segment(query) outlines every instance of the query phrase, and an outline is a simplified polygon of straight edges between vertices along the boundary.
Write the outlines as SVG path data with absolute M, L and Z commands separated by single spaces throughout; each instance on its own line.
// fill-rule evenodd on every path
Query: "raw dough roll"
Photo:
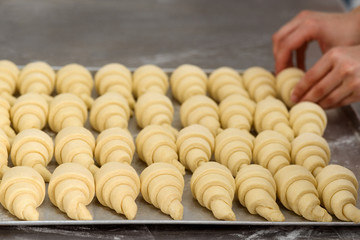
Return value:
M 208 78 L 206 74 L 202 69 L 197 66 L 188 64 L 184 64 L 176 68 L 172 74 L 170 80 L 171 87 L 172 93 L 175 99 L 182 103 L 186 100 L 192 96 L 199 95 L 206 95 L 207 86 Z
M 71 126 L 84 126 L 88 115 L 87 108 L 84 102 L 79 98 L 76 95 L 69 93 L 58 94 L 50 103 L 49 108 L 48 124 L 52 131 L 57 132 L 64 128 Z
M 16 98 L 13 95 L 16 89 L 16 82 L 20 72 L 17 66 L 12 62 L 8 60 L 0 60 L 0 96 L 7 100 L 11 106 L 15 102 Z
M 322 136 L 327 125 L 327 117 L 325 112 L 320 106 L 315 103 L 309 102 L 300 102 L 295 105 L 290 109 L 289 114 L 289 120 L 290 124 L 294 130 L 295 136 L 301 135 L 302 133 L 306 133 L 308 132 L 317 134 Z
M 90 118 L 89 118 L 91 126 L 96 130 L 100 132 L 106 129 L 116 127 L 127 128 L 131 112 L 127 100 L 119 94 L 114 92 L 109 92 L 97 98 L 94 102 L 91 108 L 90 114 Z
M 164 213 L 169 215 L 175 220 L 181 220 L 183 216 L 183 206 L 181 202 L 183 193 L 184 185 L 184 179 L 182 175 L 175 166 L 171 164 L 162 162 L 163 163 L 155 163 L 150 165 L 144 169 L 140 176 L 141 188 L 141 194 L 145 201 L 153 205 L 158 208 Z
M 97 198 L 101 204 L 115 210 L 118 214 L 124 214 L 126 218 L 131 220 L 134 219 L 137 213 L 137 206 L 135 200 L 139 194 L 140 190 L 140 179 L 134 168 L 127 164 L 118 162 L 108 162 L 103 165 L 95 175 L 95 180 L 96 194 Z
M 8 164 L 8 157 L 10 149 L 10 144 L 8 138 L 4 132 L 0 129 L 0 179 L 2 178 L 4 173 L 9 169 Z
M 294 104 L 291 99 L 291 95 L 293 90 L 295 86 L 305 74 L 303 70 L 293 67 L 289 68 L 287 68 L 278 73 L 276 77 L 276 89 L 278 94 L 282 100 L 288 107 L 292 107 Z
M 40 174 L 47 183 L 50 180 L 51 174 L 46 168 L 53 156 L 54 149 L 54 145 L 52 139 L 49 135 L 42 131 L 38 129 L 28 129 L 19 133 L 14 139 L 11 149 L 11 157 L 12 163 L 16 166 L 28 166 L 33 168 L 40 173 Z
M 235 214 L 232 210 L 232 203 L 234 198 L 235 190 L 235 181 L 229 169 L 222 165 L 216 162 L 207 162 L 195 170 L 191 178 L 190 186 L 193 197 L 200 203 L 200 205 L 212 211 L 213 215 L 218 219 L 223 220 L 236 220 Z
M 291 148 L 291 143 L 281 134 L 275 131 L 270 130 L 266 130 L 257 135 L 254 142 L 253 157 L 254 163 L 258 164 L 270 170 L 273 175 L 279 170 L 284 167 L 290 164 L 291 160 L 290 154 Z
M 356 202 L 358 194 L 358 182 L 354 173 L 350 170 L 344 167 L 339 165 L 331 164 L 322 169 L 316 177 L 318 184 L 317 189 L 319 193 L 321 201 L 329 213 L 335 214 L 337 218 L 343 221 L 352 221 L 356 223 L 360 223 L 360 210 L 356 206 Z
M 320 206 L 320 202 L 316 188 L 317 183 L 315 178 L 313 176 L 305 167 L 298 165 L 289 165 L 279 170 L 274 176 L 275 181 L 277 186 L 277 194 L 279 199 L 284 206 L 288 209 L 293 211 L 297 214 L 304 217 L 306 219 L 311 221 L 328 222 L 332 221 L 332 217 L 328 213 L 327 211 Z
M 175 135 L 165 127 L 158 125 L 149 125 L 142 129 L 139 133 L 136 138 L 136 147 L 139 158 L 145 162 L 150 165 L 156 162 L 165 162 L 173 164 L 184 176 L 185 172 L 185 168 L 178 160 L 177 148 Z
M 215 141 L 214 137 L 208 129 L 201 125 L 195 124 L 184 128 L 180 131 L 176 141 L 179 157 L 180 162 L 188 169 L 194 172 L 196 168 L 200 166 L 200 165 L 209 161 L 212 155 L 214 148 Z
M 57 93 L 72 93 L 80 97 L 86 104 L 89 109 L 94 101 L 91 97 L 91 93 L 93 88 L 94 82 L 91 73 L 86 68 L 81 65 L 73 63 L 62 67 L 57 73 L 56 80 L 56 87 Z
M 209 77 L 208 85 L 208 89 L 211 97 L 217 102 L 221 102 L 227 97 L 234 94 L 243 96 L 249 98 L 249 96 L 243 85 L 243 80 L 240 74 L 233 69 L 228 67 L 220 67 L 211 73 Z
M 45 62 L 38 61 L 36 62 L 32 62 L 26 65 L 21 71 L 19 76 L 17 80 L 17 87 L 20 93 L 20 94 L 31 93 L 35 93 L 42 94 L 47 101 L 51 100 L 50 94 L 51 95 L 54 89 L 56 76 L 55 72 L 50 65 Z
M 83 127 L 68 127 L 63 129 L 56 135 L 55 140 L 55 158 L 58 164 L 73 162 L 80 164 L 87 168 L 94 174 L 98 169 L 98 168 L 95 164 L 93 157 L 93 153 L 95 148 L 95 139 L 93 135 L 90 131 Z
M 14 130 L 10 127 L 11 122 L 10 119 L 10 105 L 8 101 L 0 97 L 0 129 L 6 134 L 9 139 L 10 142 L 12 142 L 12 140 L 15 136 L 16 135 Z
M 27 220 L 34 221 L 39 220 L 39 213 L 37 209 L 42 203 L 45 197 L 45 183 L 43 179 L 39 173 L 33 169 L 29 167 L 25 166 L 16 166 L 6 171 L 2 179 L 0 186 L 0 200 L 3 207 L 7 209 L 10 213 L 14 215 L 18 218 L 22 220 Z
M 227 97 L 220 102 L 219 107 L 220 118 L 221 124 L 223 128 L 235 128 L 242 129 L 250 131 L 253 123 L 254 114 L 256 105 L 251 99 L 244 97 L 238 94 L 234 94 Z
M 48 186 L 48 195 L 53 205 L 54 205 L 67 214 L 69 218 L 76 220 L 93 220 L 92 215 L 86 207 L 86 205 L 90 204 L 95 195 L 95 185 L 93 176 L 90 171 L 81 165 L 76 163 L 65 163 L 58 166 L 53 173 Z
M 247 131 L 233 128 L 228 128 L 223 131 L 216 136 L 215 141 L 215 160 L 220 163 L 228 167 L 232 173 L 234 178 L 242 166 L 247 165 L 251 163 L 252 155 L 253 148 L 254 136 Z
M 13 105 L 10 110 L 11 119 L 14 129 L 18 132 L 28 129 L 33 128 L 40 129 L 44 128 L 47 122 L 48 115 L 49 109 L 49 104 L 42 95 L 35 93 L 26 93 L 18 98 Z
M 134 95 L 138 98 L 143 94 L 147 92 L 154 92 L 159 93 L 165 95 L 169 87 L 169 82 L 168 77 L 162 69 L 155 65 L 149 64 L 140 67 L 135 70 L 133 76 L 133 91 Z
M 124 97 L 127 101 L 130 106 L 133 110 L 135 102 L 132 93 L 132 77 L 131 73 L 129 69 L 123 65 L 118 63 L 112 63 L 105 65 L 98 70 L 95 75 L 95 86 L 97 91 L 100 96 L 108 92 L 114 92 L 118 93 Z
M 182 126 L 185 127 L 194 124 L 199 124 L 204 126 L 208 128 L 212 133 L 215 137 L 220 130 L 219 108 L 215 101 L 210 98 L 206 96 L 201 95 L 197 95 L 189 98 L 181 105 L 180 110 L 180 118 Z
M 253 67 L 246 69 L 244 73 L 243 74 L 243 82 L 251 98 L 256 102 L 258 102 L 268 97 L 268 96 L 272 96 L 275 97 L 276 95 L 275 84 L 275 78 L 273 74 L 267 70 L 261 67 Z
M 285 219 L 278 206 L 276 202 L 276 184 L 274 179 L 271 173 L 265 168 L 259 165 L 252 164 L 254 165 L 245 165 L 237 174 L 235 179 L 238 198 L 241 204 L 248 209 L 251 214 L 258 214 L 260 215 L 269 221 L 284 221 Z
M 304 133 L 296 137 L 292 142 L 291 155 L 292 163 L 304 166 L 306 168 L 315 176 L 329 163 L 330 159 L 330 155 L 331 155 L 329 146 L 326 140 L 322 137 L 316 134 L 310 133 Z
M 154 92 L 149 92 L 140 96 L 137 101 L 135 105 L 135 115 L 137 123 L 141 128 L 145 127 L 152 124 L 162 125 L 166 125 L 169 129 L 173 128 L 171 126 L 173 119 L 174 114 L 174 110 L 173 105 L 170 99 L 166 96 L 162 94 Z
M 95 156 L 97 163 L 101 166 L 108 162 L 117 162 L 131 164 L 135 150 L 135 146 L 133 138 L 129 131 L 127 129 L 117 128 L 110 128 L 103 131 L 98 135 L 96 139 Z
M 272 97 L 269 97 L 265 99 L 258 102 L 256 106 L 254 117 L 254 122 L 255 128 L 258 133 L 265 130 L 274 130 L 284 135 L 290 141 L 292 141 L 294 137 L 294 132 L 290 126 L 289 119 L 289 113 L 284 103 L 279 100 Z

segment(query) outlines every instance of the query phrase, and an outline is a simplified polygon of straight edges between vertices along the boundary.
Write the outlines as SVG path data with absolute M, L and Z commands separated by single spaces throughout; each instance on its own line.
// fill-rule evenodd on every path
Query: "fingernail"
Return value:
M 297 95 L 293 94 L 291 96 L 291 101 L 295 103 L 297 103 L 299 100 Z

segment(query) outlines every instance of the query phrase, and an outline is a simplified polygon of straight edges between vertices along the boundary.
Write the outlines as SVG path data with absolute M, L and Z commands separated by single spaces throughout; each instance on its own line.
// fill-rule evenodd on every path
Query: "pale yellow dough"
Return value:
M 243 81 L 244 85 L 248 92 L 251 98 L 256 102 L 258 102 L 268 97 L 269 96 L 275 97 L 276 95 L 275 84 L 275 78 L 273 74 L 267 70 L 261 67 L 253 67 L 246 69 L 243 74 Z
M 202 69 L 197 66 L 188 64 L 183 64 L 176 68 L 172 74 L 170 78 L 170 82 L 172 93 L 175 99 L 182 103 L 186 100 L 192 96 L 199 95 L 206 95 L 208 78 L 206 74 Z
M 289 113 L 284 103 L 279 100 L 272 97 L 268 97 L 262 100 L 257 103 L 254 116 L 254 122 L 255 128 L 258 133 L 265 130 L 274 130 L 282 134 L 290 141 L 292 141 L 294 137 L 294 132 L 290 126 L 289 119 Z
M 80 97 L 86 104 L 89 109 L 94 101 L 91 97 L 91 93 L 94 85 L 94 83 L 92 76 L 89 70 L 87 70 L 84 66 L 74 63 L 63 66 L 57 73 L 56 78 L 56 89 L 57 93 L 71 93 L 76 95 Z
M 288 107 L 293 107 L 294 103 L 291 99 L 291 95 L 293 90 L 295 86 L 305 74 L 303 70 L 293 67 L 289 68 L 287 68 L 278 73 L 276 77 L 276 89 L 278 94 L 282 100 Z
M 274 176 L 276 182 L 277 188 L 277 194 L 279 199 L 284 206 L 288 209 L 293 211 L 297 214 L 304 217 L 306 219 L 312 221 L 324 222 L 328 222 L 332 221 L 331 215 L 324 209 L 320 205 L 319 195 L 316 187 L 317 183 L 316 180 L 310 172 L 305 167 L 298 165 L 290 165 L 284 167 L 277 172 Z
M 69 93 L 63 93 L 56 96 L 50 103 L 49 107 L 48 124 L 52 131 L 57 132 L 64 128 L 71 126 L 84 126 L 88 116 L 87 108 L 84 102 L 80 98 L 73 94 Z
M 95 148 L 95 139 L 92 133 L 87 129 L 83 127 L 68 127 L 63 129 L 56 135 L 55 140 L 55 158 L 58 164 L 60 164 L 72 162 L 80 164 L 87 168 L 94 174 L 98 169 L 98 168 L 95 164 L 93 157 L 93 153 Z
M 232 173 L 233 176 L 235 177 L 242 166 L 250 164 L 252 159 L 253 144 L 255 137 L 247 131 L 234 128 L 228 128 L 223 131 L 216 136 L 215 141 L 215 160 L 220 163 L 228 167 Z
M 239 200 L 242 205 L 246 207 L 251 214 L 258 214 L 260 215 L 269 221 L 284 221 L 285 219 L 278 206 L 276 202 L 276 184 L 274 179 L 271 173 L 265 168 L 259 165 L 251 164 L 253 165 L 246 165 L 240 169 L 235 178 L 237 194 Z
M 289 122 L 293 129 L 296 137 L 297 136 L 308 132 L 317 134 L 322 136 L 324 132 L 327 125 L 327 117 L 325 111 L 318 105 L 316 103 L 304 101 L 296 104 L 290 109 L 289 114 Z
M 65 163 L 58 166 L 54 171 L 49 182 L 48 189 L 48 195 L 53 205 L 54 205 L 67 214 L 69 218 L 76 220 L 92 220 L 93 218 L 86 206 L 91 203 L 95 195 L 95 184 L 93 176 L 90 171 L 81 165 L 76 163 Z
M 193 172 L 197 169 L 200 165 L 209 161 L 214 151 L 215 140 L 214 137 L 208 129 L 201 125 L 195 124 L 184 128 L 180 131 L 177 137 L 176 143 L 178 151 L 180 161 L 185 167 Z
M 175 166 L 171 164 L 162 162 L 163 163 L 155 163 L 150 165 L 142 171 L 140 176 L 141 188 L 141 194 L 145 201 L 160 209 L 164 213 L 169 215 L 175 220 L 180 220 L 183 218 L 183 214 L 184 208 L 181 202 L 184 188 L 184 179 L 182 175 Z
M 0 96 L 7 100 L 11 106 L 15 102 L 16 98 L 12 95 L 15 93 L 16 87 L 16 83 L 20 72 L 17 66 L 12 62 L 8 60 L 0 60 Z
M 45 168 L 51 160 L 53 156 L 54 150 L 54 145 L 52 139 L 49 135 L 42 131 L 38 129 L 28 129 L 19 133 L 14 139 L 11 149 L 11 157 L 12 163 L 16 166 L 28 166 L 33 168 L 40 173 L 46 182 L 50 181 L 51 173 Z
M 216 162 L 209 162 L 205 163 L 195 170 L 191 178 L 190 185 L 192 194 L 194 198 L 198 201 L 200 205 L 212 211 L 213 215 L 218 219 L 223 220 L 229 220 L 233 221 L 236 220 L 235 214 L 232 210 L 232 203 L 234 198 L 235 192 L 235 181 L 229 169 L 222 165 Z
M 10 148 L 10 143 L 8 138 L 4 132 L 0 129 L 0 179 L 1 179 L 4 173 L 9 169 L 8 164 L 8 159 Z
M 185 127 L 194 124 L 198 124 L 202 125 L 206 127 L 211 131 L 214 136 L 220 131 L 220 125 L 219 108 L 216 102 L 210 98 L 206 96 L 202 95 L 197 95 L 189 98 L 181 105 L 180 110 L 180 118 L 182 126 Z
M 11 122 L 10 119 L 10 109 L 11 107 L 8 101 L 3 98 L 0 98 L 0 129 L 6 134 L 9 139 L 10 143 L 12 141 L 16 134 L 14 130 L 10 127 Z
M 148 64 L 140 67 L 135 70 L 133 76 L 133 91 L 134 95 L 138 98 L 143 94 L 147 92 L 154 92 L 165 95 L 169 87 L 169 82 L 167 74 L 160 68 L 157 65 Z
M 119 94 L 114 92 L 109 92 L 97 98 L 94 102 L 91 108 L 89 120 L 92 127 L 96 130 L 100 132 L 113 127 L 127 128 L 129 119 L 131 114 L 130 108 L 125 98 Z
M 125 215 L 127 219 L 131 220 L 134 219 L 137 213 L 137 206 L 135 200 L 139 194 L 140 190 L 140 179 L 134 168 L 129 165 L 124 163 L 114 162 L 108 162 L 103 165 L 96 173 L 94 177 L 95 179 L 96 194 L 97 198 L 101 204 L 115 210 L 117 213 Z
M 14 215 L 18 218 L 22 220 L 26 220 L 33 221 L 39 220 L 39 213 L 36 209 L 43 203 L 45 196 L 45 183 L 43 179 L 39 173 L 33 169 L 29 167 L 25 166 L 16 166 L 6 171 L 2 179 L 0 186 L 0 201 L 3 207 L 7 209 L 10 213 Z
M 240 74 L 233 69 L 228 67 L 220 67 L 211 73 L 209 77 L 208 86 L 208 90 L 211 96 L 214 100 L 221 103 L 224 99 L 233 94 L 243 96 L 249 99 L 249 96 L 243 85 L 243 80 Z
M 326 140 L 322 137 L 316 134 L 312 133 L 303 133 L 297 137 L 292 141 L 291 154 L 292 163 L 304 166 L 306 168 L 315 176 L 329 163 L 331 155 L 330 149 L 328 144 Z
M 145 162 L 150 165 L 156 162 L 165 162 L 173 164 L 184 176 L 185 173 L 185 167 L 179 162 L 178 157 L 177 151 L 176 138 L 174 134 L 166 128 L 162 126 L 158 125 L 149 125 L 142 129 L 139 133 L 136 138 L 136 147 L 139 158 Z
M 254 163 L 258 164 L 268 169 L 273 175 L 282 168 L 290 164 L 291 160 L 290 154 L 291 148 L 291 144 L 288 139 L 281 134 L 275 131 L 270 130 L 266 130 L 257 135 L 254 142 L 253 157 Z
M 15 102 L 13 106 L 11 107 L 10 112 L 12 124 L 17 133 L 30 128 L 43 129 L 47 122 L 49 109 L 49 105 L 45 98 L 41 95 L 37 93 L 31 93 L 31 92 L 20 96 Z
M 242 96 L 238 94 L 234 94 L 227 97 L 220 102 L 219 107 L 220 118 L 221 124 L 223 128 L 236 128 L 245 130 L 250 131 L 253 123 L 254 114 L 256 105 L 254 101 L 249 98 Z
M 97 163 L 101 166 L 108 162 L 117 162 L 131 164 L 135 150 L 135 144 L 133 138 L 131 134 L 127 129 L 117 128 L 110 128 L 103 131 L 98 135 L 96 139 L 95 156 Z
M 327 166 L 323 169 L 317 174 L 316 179 L 318 184 L 317 189 L 319 193 L 321 201 L 329 213 L 333 214 L 339 219 L 343 221 L 352 221 L 356 223 L 360 223 L 360 210 L 356 206 L 356 202 L 358 194 L 358 182 L 354 173 L 350 170 L 342 166 L 333 164 Z
M 95 75 L 95 86 L 97 91 L 100 96 L 108 92 L 115 92 L 121 94 L 127 101 L 130 106 L 133 110 L 135 102 L 132 93 L 132 76 L 130 70 L 125 66 L 121 64 L 117 63 L 110 63 L 105 65 L 98 70 Z

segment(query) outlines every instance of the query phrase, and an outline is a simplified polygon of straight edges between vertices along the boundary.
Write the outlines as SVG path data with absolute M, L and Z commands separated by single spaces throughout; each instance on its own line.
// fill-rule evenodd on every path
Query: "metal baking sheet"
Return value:
M 257 215 L 251 215 L 239 202 L 235 197 L 233 204 L 233 210 L 236 216 L 237 221 L 227 221 L 217 220 L 208 209 L 201 207 L 197 201 L 193 198 L 190 189 L 190 184 L 191 172 L 187 171 L 185 177 L 185 187 L 182 202 L 184 206 L 184 212 L 183 219 L 176 221 L 145 201 L 140 194 L 137 199 L 138 211 L 135 220 L 128 220 L 122 215 L 117 214 L 115 211 L 103 206 L 97 201 L 96 196 L 88 208 L 93 216 L 93 221 L 78 221 L 69 219 L 66 214 L 62 212 L 52 204 L 47 196 L 42 204 L 38 209 L 40 216 L 40 221 L 22 221 L 10 214 L 7 210 L 0 206 L 0 225 L 69 225 L 136 224 L 173 224 L 218 225 L 301 225 L 342 226 L 351 226 L 355 223 L 339 221 L 333 216 L 333 222 L 326 223 L 309 221 L 284 208 L 279 204 L 285 218 L 285 222 L 269 222 Z M 331 163 L 336 163 L 351 169 L 360 180 L 360 163 L 359 158 L 360 154 L 359 121 L 357 113 L 352 106 L 348 106 L 341 108 L 327 110 L 328 124 L 324 136 L 330 145 L 332 157 L 331 158 Z M 168 95 L 173 102 L 175 111 L 173 126 L 181 130 L 179 114 L 180 104 L 172 97 L 169 89 Z M 140 175 L 141 171 L 146 167 L 145 163 L 141 161 L 135 153 L 132 165 Z M 129 129 L 133 135 L 134 139 L 140 130 L 136 123 L 134 115 L 129 122 Z M 52 171 L 56 168 L 57 164 L 54 158 L 47 167 Z M 90 128 L 88 121 L 86 127 L 90 129 L 96 137 L 98 133 Z M 50 136 L 56 137 L 47 127 L 44 131 L 48 132 Z M 99 69 L 95 67 L 87 68 L 94 73 Z M 174 69 L 164 69 L 167 73 L 171 73 Z M 92 96 L 97 97 L 95 89 Z M 206 69 L 207 74 L 211 72 L 211 69 Z M 54 69 L 59 69 L 59 67 L 54 67 Z M 356 206 L 360 207 L 359 202 Z

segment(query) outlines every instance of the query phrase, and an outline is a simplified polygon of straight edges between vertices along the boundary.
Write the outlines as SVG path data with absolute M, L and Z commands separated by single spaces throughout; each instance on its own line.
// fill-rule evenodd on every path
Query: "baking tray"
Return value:
M 211 211 L 201 206 L 192 196 L 190 189 L 190 184 L 191 172 L 187 171 L 184 177 L 185 181 L 185 187 L 182 202 L 184 209 L 183 219 L 176 221 L 145 201 L 140 194 L 136 200 L 138 207 L 138 211 L 135 220 L 128 220 L 122 215 L 117 214 L 114 210 L 101 205 L 95 197 L 88 207 L 93 216 L 93 220 L 89 221 L 79 221 L 69 219 L 66 214 L 62 212 L 52 204 L 47 195 L 42 205 L 38 209 L 40 216 L 40 221 L 20 221 L 0 205 L 0 225 L 77 225 L 135 224 L 182 224 L 205 225 L 283 225 L 340 226 L 350 226 L 355 224 L 351 222 L 346 222 L 340 221 L 333 217 L 333 222 L 313 222 L 305 219 L 286 209 L 279 203 L 280 208 L 285 217 L 285 222 L 269 222 L 257 215 L 251 215 L 245 207 L 241 206 L 236 196 L 233 203 L 233 210 L 236 216 L 237 221 L 227 221 L 217 220 L 213 215 Z M 350 169 L 354 172 L 358 179 L 360 179 L 360 139 L 359 134 L 360 126 L 358 113 L 354 107 L 350 105 L 345 107 L 327 110 L 328 124 L 324 134 L 325 139 L 328 141 L 332 154 L 331 163 L 336 163 L 344 166 Z M 178 129 L 182 129 L 179 116 L 180 105 L 171 95 L 170 89 L 167 94 L 173 102 L 175 111 L 173 126 Z M 139 175 L 147 165 L 138 158 L 136 152 L 132 164 Z M 134 139 L 141 129 L 138 127 L 134 115 L 129 122 L 129 129 L 133 135 Z M 48 167 L 51 172 L 56 168 L 57 164 L 54 157 Z M 88 121 L 85 126 L 92 131 L 96 137 L 99 134 L 91 128 Z M 87 67 L 93 74 L 100 68 L 94 67 Z M 55 134 L 47 128 L 43 129 L 51 136 L 55 138 Z M 175 69 L 164 69 L 169 75 Z M 211 73 L 214 69 L 204 69 L 205 72 Z M 97 97 L 95 89 L 92 97 Z M 53 66 L 56 71 L 61 67 Z M 135 71 L 131 67 L 130 71 Z M 356 206 L 360 207 L 359 202 Z

